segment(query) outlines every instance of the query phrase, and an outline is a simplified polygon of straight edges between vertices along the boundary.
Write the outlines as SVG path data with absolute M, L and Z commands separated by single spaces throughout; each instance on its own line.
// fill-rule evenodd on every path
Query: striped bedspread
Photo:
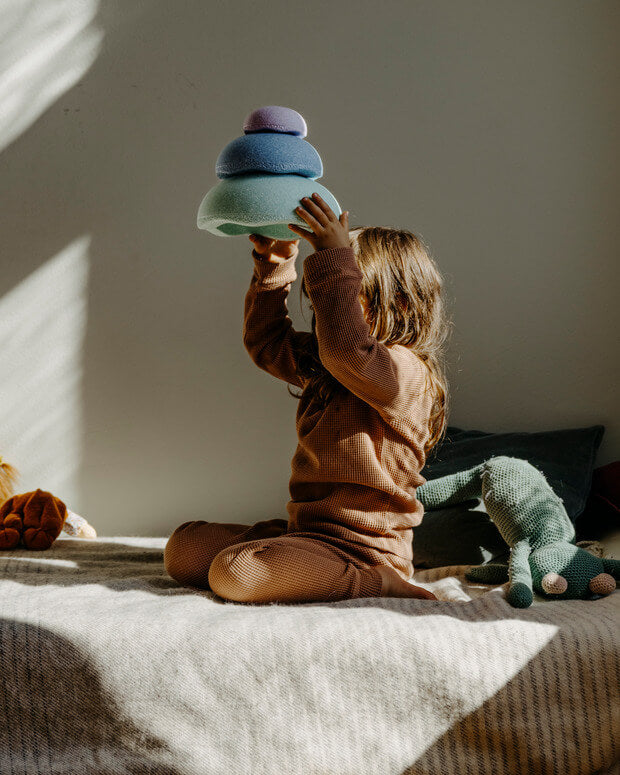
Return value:
M 620 753 L 620 591 L 595 601 L 541 601 L 526 610 L 511 609 L 503 600 L 503 589 L 466 584 L 463 566 L 416 573 L 416 581 L 433 590 L 440 600 L 367 599 L 326 603 L 257 606 L 225 602 L 208 593 L 182 589 L 166 576 L 161 559 L 165 538 L 99 538 L 96 542 L 63 538 L 45 553 L 0 552 L 0 642 L 1 674 L 0 773 L 4 775 L 107 775 L 160 773 L 164 775 L 473 775 L 583 775 L 618 772 Z

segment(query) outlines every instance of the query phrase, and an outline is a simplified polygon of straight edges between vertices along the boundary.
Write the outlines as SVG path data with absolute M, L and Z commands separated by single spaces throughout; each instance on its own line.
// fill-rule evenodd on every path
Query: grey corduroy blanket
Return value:
M 181 588 L 166 575 L 161 561 L 165 539 L 114 537 L 89 541 L 62 538 L 48 552 L 0 552 L 0 645 L 1 673 L 0 774 L 5 775 L 114 775 L 128 773 L 175 775 L 391 775 L 532 774 L 583 775 L 613 771 L 620 755 L 620 591 L 595 601 L 538 601 L 528 610 L 511 609 L 503 599 L 504 588 L 473 587 L 464 581 L 463 566 L 416 573 L 416 581 L 434 590 L 440 601 L 375 598 L 316 604 L 259 606 L 226 602 L 210 594 Z

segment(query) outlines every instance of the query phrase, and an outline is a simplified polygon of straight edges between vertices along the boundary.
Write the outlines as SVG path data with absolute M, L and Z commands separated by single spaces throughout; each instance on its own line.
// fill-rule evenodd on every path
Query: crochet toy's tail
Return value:
M 416 496 L 422 503 L 426 509 L 441 508 L 460 503 L 467 500 L 481 497 L 482 491 L 482 476 L 486 463 L 482 463 L 469 469 L 435 479 L 429 480 L 424 484 L 418 487 L 416 491 Z

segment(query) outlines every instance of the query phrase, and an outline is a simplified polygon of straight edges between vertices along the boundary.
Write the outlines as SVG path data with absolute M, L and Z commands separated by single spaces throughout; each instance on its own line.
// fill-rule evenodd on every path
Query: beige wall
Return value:
M 286 387 L 252 365 L 242 343 L 243 300 L 251 277 L 250 243 L 244 238 L 220 239 L 195 229 L 195 214 L 202 195 L 215 183 L 214 162 L 225 144 L 240 134 L 246 113 L 264 104 L 285 104 L 302 112 L 326 170 L 322 181 L 351 213 L 351 224 L 389 225 L 415 230 L 429 243 L 444 275 L 455 327 L 449 352 L 453 425 L 488 430 L 545 430 L 602 423 L 608 427 L 597 464 L 620 458 L 618 269 L 620 160 L 617 150 L 620 8 L 616 2 L 282 2 L 105 2 L 82 35 L 100 35 L 94 55 L 66 63 L 51 62 L 29 93 L 25 75 L 12 86 L 30 107 L 54 78 L 59 92 L 15 139 L 4 126 L 7 146 L 0 155 L 0 231 L 2 235 L 0 287 L 0 453 L 21 465 L 24 489 L 39 486 L 55 490 L 106 534 L 165 534 L 188 519 L 251 522 L 285 514 L 291 458 L 295 448 L 295 402 Z M 291 293 L 290 312 L 297 327 L 309 329 L 310 316 L 299 309 L 299 278 Z

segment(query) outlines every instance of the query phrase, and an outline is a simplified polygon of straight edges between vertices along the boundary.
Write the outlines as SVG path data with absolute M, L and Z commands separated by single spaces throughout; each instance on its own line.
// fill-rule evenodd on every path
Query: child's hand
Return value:
M 313 231 L 308 231 L 293 224 L 288 224 L 288 228 L 297 233 L 311 243 L 316 251 L 324 249 L 344 247 L 351 247 L 349 235 L 348 211 L 343 213 L 338 219 L 331 209 L 317 193 L 313 193 L 312 198 L 304 197 L 301 201 L 305 207 L 299 206 L 295 210 L 300 217 L 308 223 Z
M 249 239 L 254 245 L 254 251 L 260 256 L 273 263 L 283 263 L 278 258 L 284 259 L 289 258 L 298 252 L 299 240 L 277 240 L 269 238 L 256 234 L 250 234 Z

